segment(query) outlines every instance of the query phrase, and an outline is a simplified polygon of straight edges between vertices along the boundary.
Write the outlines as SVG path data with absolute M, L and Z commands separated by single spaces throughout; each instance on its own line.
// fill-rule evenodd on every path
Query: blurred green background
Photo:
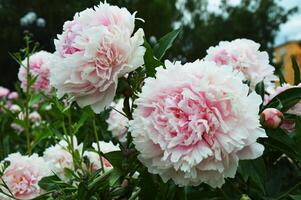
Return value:
M 208 9 L 208 0 L 107 0 L 108 3 L 127 7 L 131 12 L 138 11 L 136 16 L 145 20 L 145 22 L 137 21 L 137 27 L 144 28 L 147 40 L 154 44 L 156 40 L 168 32 L 176 28 L 181 26 L 183 30 L 178 40 L 169 53 L 168 58 L 186 61 L 192 61 L 198 58 L 202 58 L 205 54 L 206 49 L 222 40 L 230 40 L 243 37 L 255 40 L 261 44 L 261 49 L 266 50 L 272 55 L 273 47 L 275 43 L 275 38 L 281 24 L 285 23 L 289 19 L 288 17 L 296 12 L 298 8 L 285 9 L 278 4 L 276 0 L 241 0 L 238 4 L 234 5 L 226 3 L 230 1 L 221 0 L 219 12 L 210 12 Z M 1 26 L 0 37 L 0 85 L 13 88 L 16 81 L 19 65 L 9 56 L 9 52 L 13 53 L 19 50 L 24 45 L 23 41 L 24 31 L 29 31 L 33 36 L 34 41 L 40 42 L 40 48 L 52 52 L 54 51 L 53 40 L 59 32 L 61 34 L 63 23 L 67 20 L 71 20 L 75 13 L 98 4 L 100 0 L 0 0 L 0 22 Z

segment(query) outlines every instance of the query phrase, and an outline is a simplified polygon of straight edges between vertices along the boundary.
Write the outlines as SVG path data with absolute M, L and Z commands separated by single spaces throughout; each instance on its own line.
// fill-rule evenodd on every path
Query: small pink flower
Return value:
M 40 51 L 30 56 L 29 61 L 29 71 L 32 77 L 33 78 L 37 78 L 35 82 L 32 86 L 33 91 L 41 91 L 48 92 L 52 89 L 51 88 L 49 84 L 49 72 L 52 55 L 52 54 L 45 51 Z M 26 92 L 27 84 L 27 69 L 26 71 L 27 64 L 27 60 L 24 60 L 22 66 L 20 66 L 18 77 L 21 82 L 21 86 L 24 92 L 25 90 Z
M 254 92 L 249 93 L 249 87 L 243 83 L 243 75 L 233 72 L 232 67 L 219 67 L 215 62 L 197 61 L 183 65 L 179 61 L 174 64 L 169 62 L 165 63 L 166 68 L 161 67 L 157 68 L 156 78 L 147 78 L 138 99 L 134 102 L 138 105 L 133 114 L 133 120 L 129 122 L 129 130 L 132 134 L 133 142 L 140 153 L 137 158 L 148 168 L 149 173 L 159 174 L 166 183 L 170 178 L 179 186 L 191 185 L 196 186 L 202 183 L 206 183 L 213 187 L 222 187 L 225 178 L 235 176 L 239 160 L 248 159 L 254 159 L 262 155 L 264 147 L 255 141 L 260 137 L 266 137 L 265 130 L 260 127 L 258 112 L 262 99 Z
M 274 108 L 266 108 L 261 114 L 261 120 L 264 126 L 268 128 L 274 129 L 278 128 L 281 124 L 284 118 L 283 113 L 278 110 Z
M 43 177 L 50 176 L 51 173 L 45 162 L 43 158 L 39 157 L 36 153 L 30 156 L 23 156 L 19 153 L 15 153 L 10 155 L 4 160 L 10 162 L 9 166 L 6 169 L 2 177 L 3 180 L 7 185 L 9 189 L 16 198 L 21 199 L 31 199 L 39 196 L 44 193 L 38 184 Z
M 0 86 L 0 98 L 6 97 L 9 93 L 10 91 L 6 88 Z
M 143 57 L 146 49 L 142 46 L 144 41 L 144 33 L 142 29 L 138 29 L 134 34 L 135 20 L 135 14 L 131 14 L 127 9 L 109 5 L 106 3 L 101 3 L 92 9 L 87 9 L 75 15 L 72 21 L 66 22 L 63 29 L 63 33 L 55 40 L 56 52 L 54 53 L 55 57 L 51 71 L 51 85 L 56 88 L 58 97 L 62 97 L 66 94 L 73 96 L 75 101 L 82 107 L 90 105 L 96 114 L 103 111 L 105 107 L 109 107 L 114 98 L 119 78 L 143 65 L 144 61 Z
M 9 100 L 13 100 L 17 99 L 19 95 L 18 94 L 17 92 L 11 92 L 8 96 L 8 97 Z

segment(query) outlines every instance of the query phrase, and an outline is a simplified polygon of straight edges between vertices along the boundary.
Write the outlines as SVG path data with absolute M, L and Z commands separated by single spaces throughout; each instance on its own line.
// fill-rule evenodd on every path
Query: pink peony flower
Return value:
M 42 178 L 50 175 L 51 173 L 45 162 L 43 158 L 39 157 L 36 153 L 31 156 L 23 156 L 19 153 L 15 153 L 10 155 L 4 160 L 10 162 L 9 166 L 4 172 L 2 178 L 14 196 L 19 199 L 31 199 L 37 197 L 43 193 L 42 189 L 39 187 L 38 183 Z
M 10 94 L 9 92 L 8 98 L 9 100 L 13 100 L 17 99 L 19 95 L 18 94 L 17 92 L 11 92 Z
M 120 100 L 116 103 L 118 104 L 112 103 L 111 105 L 114 109 L 111 110 L 109 117 L 106 121 L 108 125 L 108 130 L 111 131 L 112 135 L 117 138 L 122 142 L 125 142 L 126 140 L 126 136 L 128 124 L 128 118 L 121 114 L 124 111 L 122 111 L 123 105 L 123 99 Z M 120 111 L 121 113 L 119 113 Z M 115 109 L 117 110 L 114 110 Z
M 48 92 L 52 89 L 51 88 L 49 84 L 49 74 L 50 64 L 52 56 L 52 54 L 45 51 L 40 51 L 30 56 L 29 61 L 29 67 L 30 73 L 34 79 L 36 76 L 37 78 L 35 82 L 32 86 L 31 88 L 35 91 L 41 91 Z M 20 67 L 18 77 L 21 82 L 21 86 L 24 92 L 27 88 L 27 69 L 26 71 L 27 64 L 27 60 L 25 59 L 22 63 L 24 64 Z
M 58 97 L 62 97 L 65 94 L 69 94 L 74 97 L 78 104 L 82 107 L 90 105 L 94 111 L 98 113 L 104 110 L 104 108 L 110 105 L 115 95 L 118 79 L 127 73 L 132 71 L 144 64 L 143 56 L 146 49 L 142 46 L 144 34 L 141 28 L 132 36 L 135 25 L 135 14 L 130 14 L 125 8 L 121 8 L 104 3 L 100 3 L 100 5 L 91 9 L 87 9 L 75 15 L 73 20 L 65 23 L 63 32 L 55 42 L 56 49 L 54 62 L 51 71 L 51 85 L 56 88 Z
M 261 114 L 261 118 L 262 122 L 265 127 L 274 129 L 278 128 L 281 124 L 284 118 L 283 113 L 278 110 L 274 108 L 266 108 Z
M 266 85 L 271 85 L 271 82 L 279 79 L 274 75 L 274 67 L 269 64 L 269 57 L 267 52 L 263 51 L 259 51 L 260 44 L 248 39 L 237 39 L 230 42 L 226 41 L 220 42 L 218 46 L 210 47 L 207 51 L 207 55 L 204 59 L 208 61 L 213 61 L 219 65 L 230 65 L 234 71 L 242 72 L 244 76 L 244 81 L 250 81 L 251 89 L 254 89 L 257 83 L 264 81 Z
M 166 69 L 159 67 L 156 74 L 156 78 L 147 78 L 138 99 L 134 102 L 138 105 L 133 114 L 134 120 L 130 121 L 130 128 L 136 148 L 141 154 L 137 156 L 141 162 L 148 167 L 150 173 L 159 174 L 165 182 L 171 179 L 179 186 L 191 185 L 196 186 L 203 182 L 213 187 L 221 187 L 226 177 L 235 177 L 239 159 L 254 159 L 262 155 L 264 148 L 261 144 L 256 143 L 257 137 L 266 137 L 265 131 L 260 126 L 258 112 L 262 100 L 255 92 L 249 93 L 249 87 L 242 82 L 243 78 L 241 74 L 234 73 L 231 67 L 218 67 L 215 62 L 197 61 L 183 65 L 178 62 L 174 63 L 166 62 Z
M 6 97 L 9 93 L 10 91 L 6 88 L 0 86 L 0 98 Z
M 69 177 L 66 177 L 64 170 L 66 168 L 73 170 L 74 170 L 74 166 L 72 154 L 69 152 L 68 148 L 68 144 L 65 140 L 61 140 L 59 143 L 46 149 L 43 156 L 52 172 L 53 172 L 57 175 L 63 180 L 67 181 Z M 78 145 L 76 137 L 73 138 L 74 145 L 73 143 L 74 148 L 80 152 L 81 152 L 82 148 L 82 145 Z

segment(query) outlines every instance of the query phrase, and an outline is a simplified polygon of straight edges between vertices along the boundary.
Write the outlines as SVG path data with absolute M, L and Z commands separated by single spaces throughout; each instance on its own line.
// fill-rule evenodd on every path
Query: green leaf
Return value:
M 251 160 L 243 160 L 239 162 L 239 172 L 242 176 L 245 182 L 246 181 L 249 179 L 251 179 L 261 190 L 264 194 L 266 193 L 265 190 L 265 185 L 267 174 L 265 164 L 263 159 L 261 158 L 257 158 L 259 159 Z
M 118 182 L 122 175 L 122 172 L 119 170 L 115 168 L 114 168 L 111 174 L 110 173 L 109 185 L 112 187 L 113 186 Z
M 279 102 L 281 103 L 282 107 L 280 110 L 280 111 L 285 112 L 286 111 L 297 103 L 301 100 L 301 88 L 290 88 L 274 97 L 266 106 L 264 106 L 262 110 L 263 110 L 266 108 L 277 108 L 275 107 L 279 106 Z
M 294 200 L 301 200 L 301 195 L 290 195 L 290 197 Z
M 255 89 L 256 93 L 260 95 L 262 98 L 263 100 L 264 98 L 265 93 L 265 89 L 264 82 L 262 81 L 257 84 L 256 85 Z
M 39 182 L 38 185 L 43 189 L 47 191 L 53 190 L 57 190 L 58 188 L 62 188 L 70 186 L 63 181 L 61 180 L 60 179 L 58 176 L 54 175 L 55 176 L 50 176 L 42 178 Z
M 140 184 L 141 190 L 139 194 L 139 199 L 148 200 L 152 200 L 156 199 L 157 194 L 158 190 L 154 181 L 153 180 L 152 175 L 150 174 L 146 171 L 145 171 L 139 176 L 141 177 L 140 182 Z M 151 191 L 153 192 L 150 192 Z
M 178 36 L 181 30 L 182 29 L 176 29 L 178 30 L 174 30 L 164 36 L 160 39 L 158 44 L 155 45 L 154 49 L 154 53 L 155 57 L 159 59 L 160 60 L 162 59 L 166 52 L 172 45 L 175 40 Z
M 159 66 L 164 65 L 156 58 L 155 58 L 153 50 L 149 43 L 145 40 L 144 43 L 144 47 L 145 45 L 146 51 L 144 57 L 146 72 L 147 76 L 150 77 L 154 77 L 156 73 L 156 72 L 155 68 Z
M 295 123 L 296 123 L 295 129 L 296 128 L 295 134 L 296 148 L 298 155 L 299 160 L 301 161 L 301 117 L 296 117 Z
M 297 85 L 301 82 L 300 77 L 300 70 L 295 56 L 292 56 L 291 59 L 292 65 L 294 72 L 294 85 Z
M 294 140 L 286 134 L 283 130 L 279 128 L 280 129 L 266 130 L 268 137 L 268 139 L 264 143 L 274 149 L 286 154 L 286 155 L 294 158 L 297 156 L 296 151 L 296 146 Z

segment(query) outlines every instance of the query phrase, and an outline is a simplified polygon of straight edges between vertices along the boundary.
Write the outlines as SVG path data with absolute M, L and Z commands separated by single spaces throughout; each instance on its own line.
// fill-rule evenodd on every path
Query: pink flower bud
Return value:
M 284 118 L 283 113 L 278 110 L 274 108 L 266 108 L 261 114 L 261 120 L 263 125 L 267 128 L 275 129 L 279 127 L 281 124 Z

